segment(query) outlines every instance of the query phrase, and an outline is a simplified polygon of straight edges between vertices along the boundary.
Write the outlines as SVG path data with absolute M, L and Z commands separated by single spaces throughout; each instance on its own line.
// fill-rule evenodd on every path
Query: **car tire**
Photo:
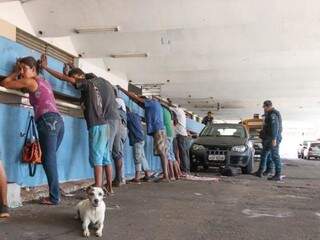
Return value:
M 254 166 L 254 157 L 251 157 L 250 161 L 249 161 L 247 166 L 242 168 L 241 169 L 242 173 L 245 174 L 251 174 L 253 172 Z

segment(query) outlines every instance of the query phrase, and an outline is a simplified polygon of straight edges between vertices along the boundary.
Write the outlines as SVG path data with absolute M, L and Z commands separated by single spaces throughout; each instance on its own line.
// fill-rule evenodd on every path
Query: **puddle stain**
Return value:
M 243 211 L 242 209 L 242 213 L 246 215 L 250 218 L 268 217 L 281 218 L 285 218 L 293 216 L 291 212 L 271 212 L 271 213 L 264 210 L 259 211 L 259 210 L 244 209 Z

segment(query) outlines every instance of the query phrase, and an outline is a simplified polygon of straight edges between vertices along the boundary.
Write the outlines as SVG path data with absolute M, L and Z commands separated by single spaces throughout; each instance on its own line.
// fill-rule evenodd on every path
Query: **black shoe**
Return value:
M 0 207 L 0 218 L 6 218 L 10 217 L 9 210 L 7 206 L 1 204 Z
M 263 172 L 263 176 L 267 176 L 272 175 L 272 171 L 268 170 L 265 170 L 267 171 Z
M 263 175 L 262 171 L 258 170 L 257 172 L 253 173 L 254 176 L 262 178 L 263 176 Z
M 268 178 L 268 180 L 273 181 L 281 181 L 281 175 L 280 174 L 276 174 L 273 176 Z

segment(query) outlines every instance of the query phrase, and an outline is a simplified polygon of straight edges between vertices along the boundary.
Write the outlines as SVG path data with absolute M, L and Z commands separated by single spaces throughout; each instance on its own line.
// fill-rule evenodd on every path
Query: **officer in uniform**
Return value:
M 262 178 L 264 172 L 266 168 L 267 161 L 269 156 L 270 155 L 273 162 L 275 166 L 275 175 L 267 180 L 281 181 L 281 162 L 279 152 L 279 146 L 282 139 L 282 119 L 279 111 L 274 108 L 270 100 L 266 100 L 263 104 L 263 107 L 266 114 L 265 119 L 265 123 L 263 127 L 262 133 L 261 133 L 263 141 L 263 149 L 261 155 L 260 167 L 259 168 L 255 175 Z
M 263 176 L 268 176 L 272 174 L 274 167 L 274 166 L 270 152 L 267 156 L 266 170 L 263 172 Z M 262 143 L 265 137 L 264 131 L 260 131 L 259 137 L 260 137 L 262 141 Z M 267 113 L 265 113 L 261 116 L 263 116 L 263 123 L 265 126 L 265 118 Z

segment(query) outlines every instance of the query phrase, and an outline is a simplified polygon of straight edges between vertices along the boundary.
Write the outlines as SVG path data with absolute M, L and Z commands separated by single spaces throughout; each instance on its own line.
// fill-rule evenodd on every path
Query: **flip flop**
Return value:
M 1 205 L 0 208 L 0 218 L 9 218 L 10 216 L 9 211 L 7 206 Z
M 40 204 L 45 205 L 58 205 L 58 203 L 53 203 L 50 199 L 49 197 L 44 197 L 46 198 L 41 198 L 39 202 Z

